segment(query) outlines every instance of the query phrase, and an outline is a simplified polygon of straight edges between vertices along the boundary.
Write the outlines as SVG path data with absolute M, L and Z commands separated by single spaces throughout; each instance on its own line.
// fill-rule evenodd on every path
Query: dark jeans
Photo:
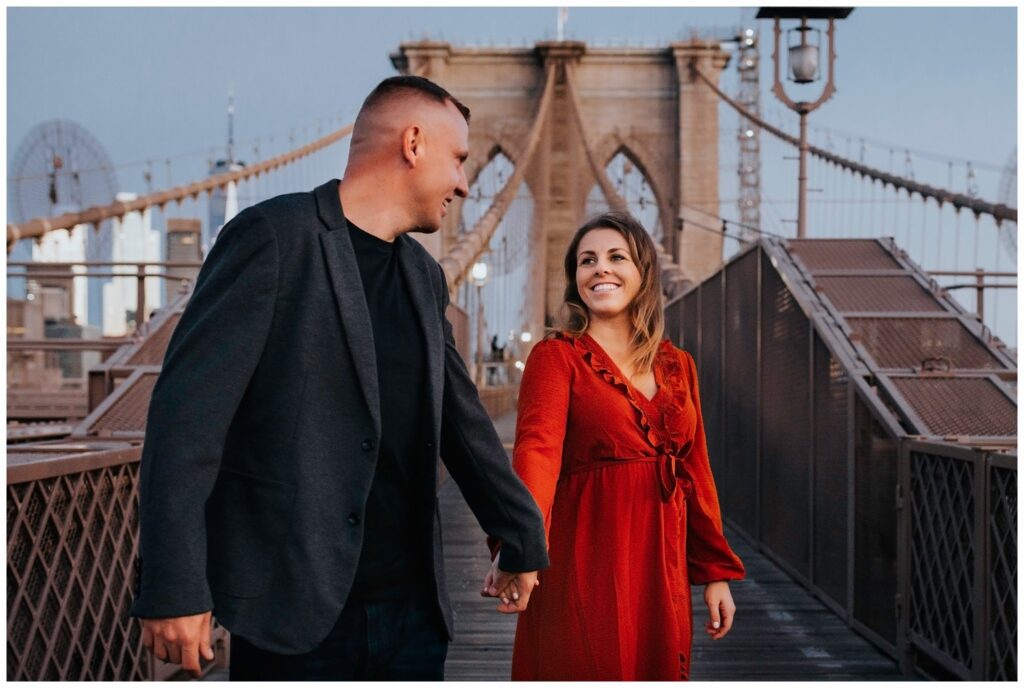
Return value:
M 443 680 L 448 638 L 436 599 L 432 594 L 417 594 L 403 599 L 374 601 L 349 600 L 334 627 L 321 644 L 310 652 L 296 655 L 284 655 L 262 650 L 237 635 L 231 635 L 229 679 L 233 681 L 335 680 Z

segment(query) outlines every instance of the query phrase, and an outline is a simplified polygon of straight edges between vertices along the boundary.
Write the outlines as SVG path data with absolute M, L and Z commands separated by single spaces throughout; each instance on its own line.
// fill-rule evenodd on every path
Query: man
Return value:
M 211 612 L 232 632 L 231 679 L 441 679 L 452 622 L 444 575 L 436 485 L 439 453 L 486 533 L 502 540 L 499 576 L 485 580 L 485 592 L 503 598 L 498 610 L 512 613 L 525 609 L 539 569 L 548 565 L 542 520 L 534 501 L 512 470 L 456 348 L 445 314 L 449 292 L 439 265 L 407 232 L 437 232 L 452 200 L 468 194 L 463 164 L 468 154 L 468 109 L 443 89 L 424 78 L 404 76 L 385 80 L 369 95 L 356 119 L 344 181 L 330 181 L 311 192 L 281 196 L 244 210 L 224 228 L 199 274 L 193 296 L 172 338 L 151 401 L 141 467 L 139 572 L 133 615 L 143 618 L 143 643 L 159 657 L 199 674 L 199 653 L 212 660 L 209 636 Z

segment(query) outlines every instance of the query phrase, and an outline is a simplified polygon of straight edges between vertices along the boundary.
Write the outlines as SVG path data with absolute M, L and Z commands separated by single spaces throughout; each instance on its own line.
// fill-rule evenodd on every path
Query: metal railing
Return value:
M 818 262 L 808 241 L 797 249 L 764 239 L 731 259 L 721 270 L 666 306 L 666 335 L 693 355 L 697 365 L 707 440 L 724 516 L 733 527 L 855 629 L 901 663 L 904 670 L 942 678 L 1016 678 L 1016 454 L 1014 433 L 979 411 L 955 442 L 941 442 L 946 433 L 922 439 L 968 399 L 951 408 L 949 398 L 933 396 L 931 407 L 922 410 L 901 386 L 903 379 L 931 386 L 967 382 L 991 394 L 992 405 L 1011 404 L 1000 378 L 1017 378 L 1011 360 L 988 342 L 974 319 L 954 310 L 939 290 L 921 292 L 937 310 L 926 313 L 871 312 L 855 303 L 837 309 L 831 298 L 850 297 L 829 282 L 840 269 L 805 272 L 800 266 Z M 898 258 L 881 244 L 866 241 L 834 250 L 830 255 L 870 255 L 893 260 L 893 269 L 865 279 L 896 279 Z M 954 363 L 947 372 L 913 368 L 937 351 Z M 954 562 L 971 570 L 967 583 L 948 573 Z M 878 363 L 899 355 L 912 363 Z M 908 269 L 902 278 L 916 283 L 919 276 Z M 900 293 L 882 294 L 894 304 Z
M 976 291 L 975 311 L 982 322 L 984 322 L 984 289 L 1017 289 L 1017 283 L 986 282 L 984 278 L 1017 278 L 1017 272 L 1004 272 L 986 271 L 980 268 L 973 271 L 930 271 L 929 275 L 941 277 L 974 277 L 974 282 L 948 285 L 940 285 L 945 290 L 972 289 Z
M 93 206 L 79 212 L 71 212 L 52 217 L 37 217 L 20 224 L 7 224 L 7 248 L 8 254 L 20 239 L 40 237 L 48 232 L 63 229 L 70 230 L 81 224 L 97 226 L 105 220 L 124 217 L 128 213 L 141 211 L 154 206 L 161 209 L 171 202 L 180 203 L 190 197 L 194 199 L 203 193 L 211 193 L 215 190 L 225 188 L 231 184 L 268 173 L 301 159 L 347 137 L 353 131 L 353 124 L 349 124 L 308 144 L 275 157 L 234 171 L 216 174 L 190 184 L 151 193 L 131 201 L 115 201 L 107 205 Z
M 140 327 L 147 318 L 147 311 L 145 281 L 148 277 L 184 283 L 194 282 L 202 263 L 193 261 L 178 262 L 160 261 L 89 261 L 67 262 L 37 262 L 15 261 L 8 263 L 7 278 L 22 278 L 27 281 L 44 279 L 49 280 L 71 280 L 77 278 L 101 278 L 108 279 L 123 278 L 136 279 L 136 328 Z M 180 270 L 188 270 L 188 272 L 179 274 L 167 272 L 171 269 Z M 162 268 L 165 272 L 149 272 L 147 268 Z M 130 271 L 118 271 L 117 268 L 125 268 Z M 100 270 L 96 268 L 112 268 L 108 270 Z
M 140 624 L 130 616 L 133 565 L 138 545 L 138 487 L 140 446 L 123 443 L 118 448 L 79 452 L 65 444 L 41 445 L 9 451 L 7 473 L 8 560 L 8 637 L 7 680 L 137 680 L 166 678 L 178 668 L 163 665 L 142 649 Z M 218 655 L 223 660 L 225 632 L 217 627 L 213 636 Z
M 900 448 L 901 485 L 907 485 L 901 534 L 900 595 L 906 601 L 900 621 L 905 640 L 904 664 L 928 671 L 925 658 L 947 673 L 964 680 L 1016 680 L 1017 584 L 1016 564 L 1017 480 L 1016 456 L 921 440 L 905 440 Z

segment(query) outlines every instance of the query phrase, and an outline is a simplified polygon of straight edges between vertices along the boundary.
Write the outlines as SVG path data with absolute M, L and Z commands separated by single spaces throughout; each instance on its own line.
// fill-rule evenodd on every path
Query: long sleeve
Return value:
M 493 424 L 480 402 L 478 392 L 456 347 L 450 323 L 443 317 L 445 348 L 445 364 L 441 438 L 441 457 L 481 526 L 488 535 L 503 542 L 502 569 L 509 572 L 532 571 L 547 567 L 548 559 L 543 533 L 543 523 L 535 503 L 513 471 Z M 442 277 L 443 313 L 448 304 L 447 288 Z
M 204 612 L 214 606 L 207 581 L 205 504 L 216 482 L 228 429 L 260 359 L 273 319 L 278 276 L 277 243 L 272 229 L 259 209 L 248 209 L 227 224 L 199 273 L 193 294 L 173 334 L 150 403 L 141 462 L 139 579 L 132 614 L 143 617 L 170 617 Z
M 716 487 L 710 466 L 700 402 L 697 371 L 692 356 L 684 351 L 690 392 L 697 416 L 697 426 L 692 450 L 686 460 L 686 468 L 693 481 L 693 490 L 687 502 L 687 563 L 689 579 L 692 584 L 704 584 L 715 581 L 743 579 L 745 572 L 744 566 L 729 546 L 724 536 Z
M 546 537 L 550 532 L 550 518 L 558 479 L 561 471 L 563 447 L 566 433 L 572 373 L 564 351 L 565 347 L 555 340 L 545 340 L 536 345 L 527 361 L 521 382 L 513 459 L 513 467 L 532 494 L 544 518 Z

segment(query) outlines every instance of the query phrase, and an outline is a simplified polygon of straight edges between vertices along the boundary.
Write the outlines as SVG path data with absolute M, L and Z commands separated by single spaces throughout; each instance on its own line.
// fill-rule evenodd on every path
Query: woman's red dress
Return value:
M 650 401 L 631 386 L 597 342 L 585 334 L 578 338 L 563 335 L 537 343 L 530 356 L 521 383 L 513 466 L 532 493 L 544 516 L 548 535 L 550 567 L 540 572 L 541 585 L 533 591 L 528 609 L 519 616 L 512 665 L 512 680 L 675 680 L 688 678 L 692 637 L 690 585 L 743 578 L 745 569 L 724 538 L 715 486 L 709 464 L 699 400 L 696 369 L 691 355 L 663 341 L 653 363 L 658 390 Z

